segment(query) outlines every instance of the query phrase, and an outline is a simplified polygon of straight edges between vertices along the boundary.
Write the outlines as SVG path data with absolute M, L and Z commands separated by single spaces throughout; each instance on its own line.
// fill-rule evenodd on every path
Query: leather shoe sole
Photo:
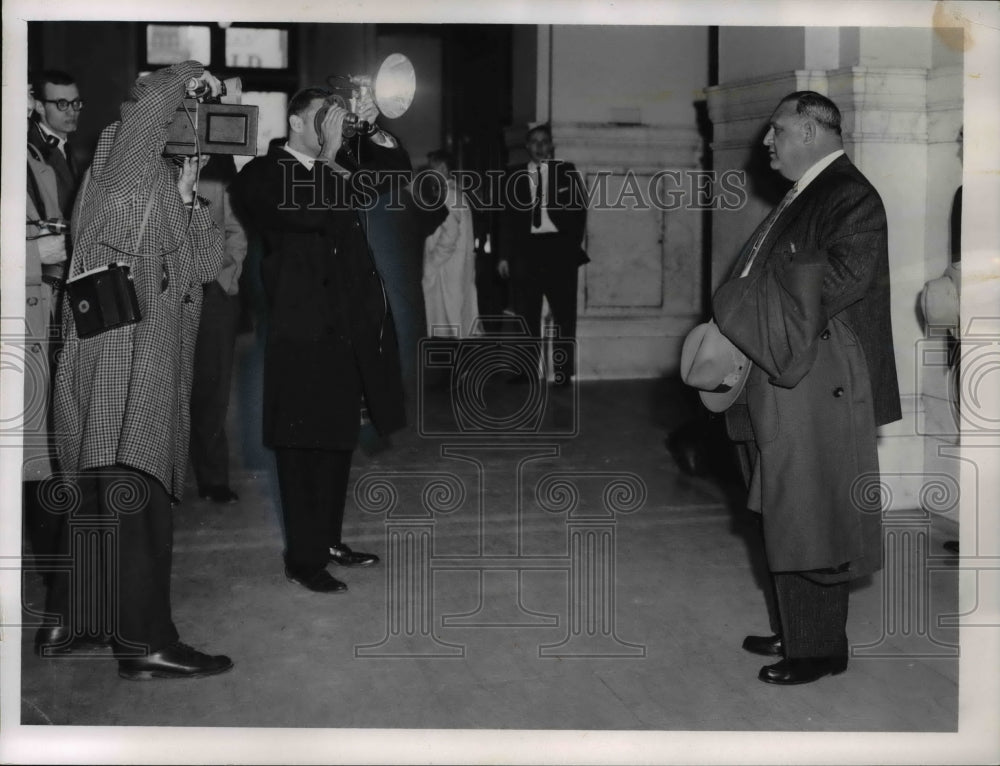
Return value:
M 232 660 L 224 655 L 212 656 L 198 651 L 178 641 L 159 651 L 155 652 L 144 658 L 119 660 L 119 676 L 128 680 L 174 679 L 204 677 L 219 674 L 230 670 L 233 666 Z
M 347 584 L 335 578 L 324 569 L 318 571 L 309 575 L 303 576 L 297 575 L 286 568 L 285 573 L 287 579 L 300 585 L 314 592 L 323 593 L 337 593 L 346 591 L 348 588 Z
M 763 667 L 759 672 L 758 679 L 766 683 L 781 685 L 795 685 L 813 682 L 826 675 L 836 675 L 845 671 L 848 664 L 847 656 L 839 657 L 801 658 L 784 659 L 773 665 Z
M 754 636 L 750 635 L 745 637 L 742 647 L 745 651 L 762 656 L 783 656 L 783 642 L 780 635 L 764 636 Z

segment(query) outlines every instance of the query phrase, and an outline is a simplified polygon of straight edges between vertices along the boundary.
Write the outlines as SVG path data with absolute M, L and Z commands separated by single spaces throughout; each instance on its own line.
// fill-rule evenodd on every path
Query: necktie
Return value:
M 797 188 L 797 184 L 793 184 L 781 201 L 771 212 L 759 228 L 757 237 L 755 239 L 747 262 L 740 275 L 742 277 L 748 274 L 753 263 L 762 244 L 776 220 L 796 196 Z
M 532 227 L 537 228 L 541 226 L 542 216 L 542 196 L 543 196 L 541 163 L 536 164 L 535 193 L 535 198 L 532 210 Z
M 63 148 L 67 165 L 70 175 L 74 182 L 76 181 L 77 175 L 75 163 L 73 156 L 72 146 L 68 140 L 64 144 Z

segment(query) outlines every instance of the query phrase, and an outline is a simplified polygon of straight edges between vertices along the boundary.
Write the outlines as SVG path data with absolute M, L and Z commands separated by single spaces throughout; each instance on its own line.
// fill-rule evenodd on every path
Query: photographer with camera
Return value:
M 48 610 L 60 616 L 61 624 L 40 630 L 36 646 L 45 657 L 71 651 L 84 641 L 110 641 L 119 661 L 119 675 L 128 679 L 196 677 L 220 673 L 233 667 L 229 657 L 206 655 L 180 642 L 171 616 L 170 591 L 173 525 L 171 505 L 182 498 L 187 458 L 192 367 L 204 283 L 216 278 L 222 260 L 223 240 L 204 201 L 195 194 L 201 157 L 185 157 L 179 166 L 164 153 L 167 127 L 187 93 L 201 85 L 218 94 L 221 83 L 194 60 L 167 67 L 137 80 L 121 108 L 121 119 L 101 132 L 91 168 L 80 187 L 73 218 L 74 255 L 63 318 L 65 345 L 56 373 L 54 410 L 60 465 L 73 483 L 61 493 L 76 500 L 60 542 L 64 556 L 73 556 L 74 572 L 54 575 Z M 112 555 L 104 562 L 77 549 L 82 535 L 104 536 Z M 77 624 L 70 618 L 86 613 L 81 603 L 71 603 L 71 580 L 74 598 L 97 598 L 99 625 Z M 100 600 L 103 593 L 110 593 L 110 604 Z
M 393 316 L 360 219 L 365 200 L 351 182 L 355 169 L 408 170 L 408 158 L 397 142 L 374 123 L 380 113 L 370 96 L 362 97 L 355 115 L 371 128 L 344 143 L 344 126 L 349 112 L 323 88 L 308 88 L 294 95 L 288 106 L 289 141 L 247 164 L 232 184 L 231 193 L 243 220 L 255 226 L 265 246 L 261 274 L 269 310 L 264 376 L 263 433 L 265 444 L 275 450 L 286 541 L 285 576 L 312 591 L 332 594 L 348 587 L 327 572 L 326 565 L 367 566 L 379 561 L 374 554 L 355 552 L 342 542 L 341 531 L 352 457 L 364 416 L 383 435 L 405 425 L 401 374 Z

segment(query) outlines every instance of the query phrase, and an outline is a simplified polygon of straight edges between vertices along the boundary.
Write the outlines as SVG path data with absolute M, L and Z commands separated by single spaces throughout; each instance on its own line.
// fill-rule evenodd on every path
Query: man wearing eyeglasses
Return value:
M 69 220 L 80 175 L 74 159 L 69 137 L 78 127 L 80 113 L 84 104 L 77 85 L 72 76 L 65 72 L 56 70 L 44 70 L 31 78 L 36 101 L 34 118 L 29 125 L 28 141 L 40 151 L 46 163 L 55 170 L 60 208 L 64 219 Z

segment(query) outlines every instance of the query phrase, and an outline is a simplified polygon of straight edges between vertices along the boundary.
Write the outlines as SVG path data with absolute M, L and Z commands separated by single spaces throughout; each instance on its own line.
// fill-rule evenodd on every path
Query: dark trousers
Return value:
M 286 448 L 276 448 L 275 453 L 286 541 L 285 562 L 289 570 L 299 575 L 308 575 L 325 567 L 329 560 L 329 546 L 340 543 L 347 489 L 353 451 Z
M 541 315 L 543 296 L 548 301 L 561 343 L 554 344 L 553 365 L 557 381 L 575 375 L 575 342 L 577 318 L 577 285 L 579 264 L 577 251 L 568 252 L 559 234 L 529 235 L 525 251 L 510 264 L 514 270 L 511 276 L 511 303 L 513 311 L 524 319 L 531 337 L 541 339 Z M 538 354 L 543 350 L 539 345 Z
M 771 626 L 782 634 L 785 658 L 844 656 L 848 651 L 846 631 L 849 596 L 849 582 L 822 584 L 810 579 L 808 572 L 774 572 L 769 570 L 770 577 L 769 590 L 765 595 Z M 755 442 L 737 442 L 737 453 L 745 483 L 749 486 L 754 461 L 757 455 Z M 763 548 L 763 528 L 758 522 L 759 538 Z M 761 514 L 755 514 L 759 522 Z
M 227 295 L 217 281 L 203 285 L 204 296 L 195 354 L 191 401 L 191 458 L 199 488 L 215 486 L 229 486 L 229 452 L 226 427 L 233 367 L 235 342 L 240 315 L 240 297 Z
M 58 547 L 62 565 L 52 574 L 48 609 L 60 617 L 75 636 L 110 636 L 117 650 L 127 654 L 157 651 L 179 638 L 171 617 L 170 584 L 172 563 L 173 519 L 169 494 L 157 480 L 145 473 L 125 466 L 109 466 L 85 471 L 75 482 L 76 503 L 64 525 Z
M 849 582 L 822 584 L 812 581 L 802 573 L 794 572 L 773 573 L 774 588 L 777 600 L 783 639 L 784 653 L 787 658 L 830 657 L 846 656 L 848 651 L 846 628 L 848 609 Z

